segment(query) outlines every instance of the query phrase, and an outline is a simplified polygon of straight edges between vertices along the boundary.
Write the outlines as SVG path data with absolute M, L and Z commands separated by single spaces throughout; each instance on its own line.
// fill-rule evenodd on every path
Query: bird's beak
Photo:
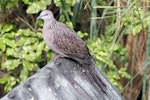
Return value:
M 35 19 L 37 20 L 41 19 L 41 16 L 39 16 Z

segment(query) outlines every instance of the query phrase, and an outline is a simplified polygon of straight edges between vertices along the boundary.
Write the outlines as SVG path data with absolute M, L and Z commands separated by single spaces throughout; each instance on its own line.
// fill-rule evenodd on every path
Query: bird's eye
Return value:
M 47 16 L 49 14 L 44 14 Z

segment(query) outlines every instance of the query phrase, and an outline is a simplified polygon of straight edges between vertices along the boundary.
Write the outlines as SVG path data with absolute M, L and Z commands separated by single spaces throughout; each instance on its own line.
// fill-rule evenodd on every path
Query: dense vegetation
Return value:
M 150 6 L 149 2 L 143 1 L 139 1 L 135 0 L 131 2 L 128 0 L 125 2 L 118 0 L 115 1 L 111 0 L 59 0 L 1 0 L 0 3 L 0 96 L 1 96 L 8 92 L 15 86 L 27 78 L 32 75 L 43 66 L 52 59 L 53 53 L 45 44 L 42 38 L 42 31 L 41 33 L 43 22 L 41 21 L 37 21 L 36 18 L 43 9 L 49 9 L 53 11 L 56 19 L 66 24 L 75 30 L 79 36 L 85 40 L 96 63 L 101 71 L 106 75 L 113 85 L 128 99 L 136 100 L 139 96 L 141 90 L 143 93 L 143 99 L 149 95 L 144 95 L 148 92 L 146 83 L 148 79 L 148 72 L 150 41 L 150 34 L 147 33 L 150 32 L 150 11 L 148 11 Z M 139 87 L 134 87 L 136 83 L 136 77 L 139 77 Z M 132 95 L 133 93 L 136 98 L 130 97 L 125 96 Z M 136 90 L 140 91 L 135 93 L 131 90 Z M 142 73 L 144 70 L 144 74 Z

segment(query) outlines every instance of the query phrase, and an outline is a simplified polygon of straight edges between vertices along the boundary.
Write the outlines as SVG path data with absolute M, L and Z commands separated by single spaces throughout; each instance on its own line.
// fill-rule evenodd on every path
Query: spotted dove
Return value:
M 77 35 L 75 31 L 70 28 L 63 23 L 56 21 L 52 12 L 48 10 L 43 10 L 37 18 L 38 19 L 42 19 L 44 20 L 43 33 L 43 38 L 47 46 L 57 54 L 61 57 L 71 58 L 72 59 L 80 63 L 81 65 L 86 66 L 93 78 L 97 83 L 99 85 L 103 92 L 105 92 L 104 89 L 105 85 L 97 74 L 98 73 L 99 73 L 97 69 L 94 67 L 96 67 L 94 63 L 87 47 L 84 41 Z

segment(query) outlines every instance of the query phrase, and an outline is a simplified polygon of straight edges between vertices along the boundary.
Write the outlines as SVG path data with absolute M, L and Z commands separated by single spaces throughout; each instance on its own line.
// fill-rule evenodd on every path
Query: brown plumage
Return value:
M 89 71 L 94 79 L 104 92 L 104 90 L 105 84 L 103 83 L 98 75 L 99 72 L 98 71 L 95 67 L 96 67 L 94 63 L 87 47 L 85 43 L 76 33 L 76 32 L 64 24 L 60 22 L 57 22 L 54 17 L 52 12 L 48 10 L 43 10 L 40 15 L 37 19 L 42 19 L 44 20 L 43 33 L 43 38 L 48 47 L 52 49 L 55 53 L 62 57 L 65 57 L 73 59 L 79 62 L 84 66 L 87 66 Z

